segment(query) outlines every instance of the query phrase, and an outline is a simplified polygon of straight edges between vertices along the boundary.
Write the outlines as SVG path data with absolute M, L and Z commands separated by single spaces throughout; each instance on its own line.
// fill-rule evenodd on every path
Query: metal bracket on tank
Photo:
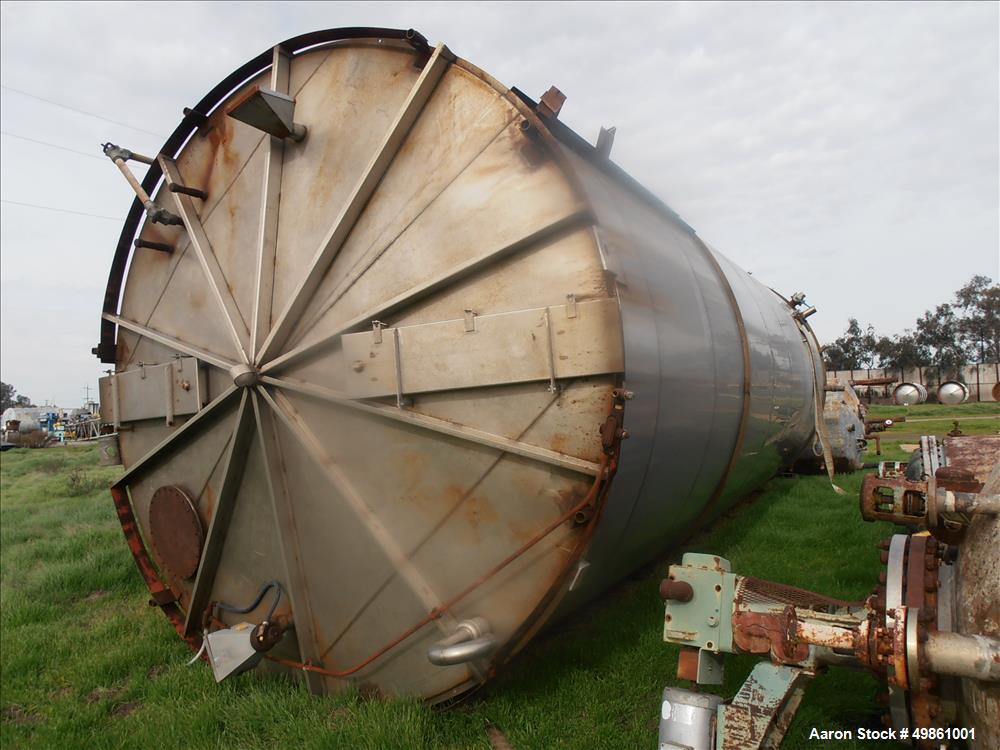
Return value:
M 107 141 L 107 143 L 102 144 L 102 151 L 118 168 L 133 190 L 152 222 L 167 225 L 183 225 L 182 219 L 166 209 L 156 204 L 133 174 L 126 163 L 131 160 L 151 165 L 156 161 L 151 157 L 141 155 Z
M 295 98 L 280 92 L 255 86 L 229 106 L 226 115 L 279 139 L 290 139 L 298 143 L 306 137 L 306 126 L 293 121 Z
M 624 401 L 633 399 L 634 393 L 628 390 L 616 388 L 613 393 L 614 401 L 612 410 L 600 427 L 600 432 L 603 450 L 608 456 L 616 453 L 621 441 L 629 437 L 629 433 L 624 427 Z

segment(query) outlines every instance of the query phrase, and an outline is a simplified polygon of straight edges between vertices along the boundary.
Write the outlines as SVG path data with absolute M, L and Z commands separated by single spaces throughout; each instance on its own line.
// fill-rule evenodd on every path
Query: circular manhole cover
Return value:
M 190 579 L 196 574 L 200 559 L 204 537 L 201 523 L 193 503 L 184 491 L 175 486 L 164 486 L 155 491 L 149 507 L 149 518 L 151 541 L 161 562 L 172 574 L 181 579 Z

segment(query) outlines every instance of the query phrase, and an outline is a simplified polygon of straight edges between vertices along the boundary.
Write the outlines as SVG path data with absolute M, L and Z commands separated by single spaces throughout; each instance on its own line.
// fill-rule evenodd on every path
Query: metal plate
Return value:
M 977 482 L 985 484 L 989 477 L 1000 456 L 1000 435 L 977 435 L 973 436 L 949 437 L 943 439 L 943 452 L 946 460 L 946 464 L 949 468 L 960 469 L 970 472 Z
M 149 507 L 149 534 L 158 559 L 178 579 L 191 579 L 197 571 L 204 540 L 204 536 L 201 523 L 192 501 L 184 491 L 175 486 L 164 486 L 155 491 Z
M 204 404 L 203 398 L 205 393 L 204 374 L 194 357 L 180 357 L 164 364 L 144 365 L 139 363 L 135 368 L 99 379 L 102 402 L 112 406 L 105 418 L 118 424 L 153 418 L 166 418 L 168 424 L 172 424 L 175 417 L 196 413 Z
M 346 389 L 349 396 L 359 398 L 418 393 L 531 381 L 572 378 L 600 374 L 620 372 L 624 369 L 617 301 L 607 299 L 575 304 L 575 314 L 570 318 L 565 305 L 492 315 L 474 316 L 469 324 L 463 319 L 381 330 L 377 336 L 371 332 L 343 336 L 343 348 L 347 366 Z

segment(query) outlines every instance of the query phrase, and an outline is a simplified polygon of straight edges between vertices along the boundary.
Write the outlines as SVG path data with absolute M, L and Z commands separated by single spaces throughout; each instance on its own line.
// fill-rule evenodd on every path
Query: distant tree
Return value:
M 964 286 L 955 293 L 955 302 L 953 306 L 960 314 L 958 326 L 960 333 L 964 338 L 970 354 L 975 361 L 980 363 L 1000 361 L 1000 284 L 994 284 L 988 276 L 976 275 Z
M 869 368 L 873 367 L 876 361 L 877 355 L 877 347 L 878 339 L 873 326 L 869 324 L 859 340 L 859 358 L 860 362 L 864 367 Z
M 916 340 L 930 352 L 931 363 L 940 368 L 942 376 L 955 377 L 960 369 L 969 361 L 970 357 L 962 331 L 961 319 L 956 315 L 954 307 L 947 302 L 936 307 L 933 313 L 928 310 L 917 322 Z
M 0 412 L 12 407 L 15 405 L 16 401 L 15 402 L 16 391 L 13 386 L 6 383 L 0 382 Z
M 31 400 L 27 397 L 22 395 L 17 395 L 16 389 L 12 386 L 8 384 L 0 382 L 0 413 L 11 407 L 28 407 L 32 406 Z
M 962 367 L 971 362 L 1000 362 L 1000 284 L 995 284 L 988 276 L 976 275 L 954 294 L 954 299 L 925 312 L 916 322 L 915 330 L 892 336 L 877 336 L 872 325 L 863 330 L 857 320 L 851 317 L 846 333 L 822 349 L 828 368 L 841 370 L 871 368 L 876 361 L 882 368 L 905 368 L 937 365 L 943 377 L 957 377 Z
M 839 345 L 835 344 L 830 344 L 823 347 L 822 354 L 827 369 L 832 370 L 848 370 L 853 369 L 847 355 Z
M 824 347 L 824 358 L 829 368 L 835 370 L 850 370 L 873 367 L 877 354 L 876 349 L 877 339 L 873 325 L 869 325 L 864 331 L 856 319 L 851 318 L 844 335 L 838 338 L 830 345 Z
M 913 332 L 908 329 L 902 333 L 891 337 L 885 336 L 880 337 L 876 343 L 875 348 L 880 368 L 906 369 L 931 365 L 930 352 L 922 345 Z

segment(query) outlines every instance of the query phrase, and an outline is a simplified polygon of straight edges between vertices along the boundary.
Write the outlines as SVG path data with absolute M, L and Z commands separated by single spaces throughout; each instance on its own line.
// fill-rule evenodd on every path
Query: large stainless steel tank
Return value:
M 133 205 L 112 266 L 98 356 L 116 368 L 102 383 L 102 407 L 115 415 L 125 473 L 113 492 L 131 548 L 155 599 L 182 634 L 195 643 L 205 627 L 262 617 L 266 601 L 256 614 L 204 616 L 211 602 L 246 604 L 266 581 L 278 580 L 285 591 L 276 615 L 290 630 L 271 656 L 313 668 L 306 674 L 317 691 L 356 682 L 442 700 L 482 683 L 550 618 L 582 602 L 724 510 L 812 445 L 822 367 L 812 339 L 790 304 L 712 249 L 668 208 L 558 120 L 559 96 L 536 103 L 417 34 L 383 29 L 338 29 L 294 38 L 248 62 L 188 111 L 143 182 L 159 207 L 181 218 L 182 227 L 144 221 L 141 203 Z M 488 646 L 467 662 L 433 665 L 427 655 L 468 620 L 479 624 Z M 236 109 L 286 101 L 256 87 L 294 97 L 293 123 L 284 139 L 261 132 L 268 124 Z

